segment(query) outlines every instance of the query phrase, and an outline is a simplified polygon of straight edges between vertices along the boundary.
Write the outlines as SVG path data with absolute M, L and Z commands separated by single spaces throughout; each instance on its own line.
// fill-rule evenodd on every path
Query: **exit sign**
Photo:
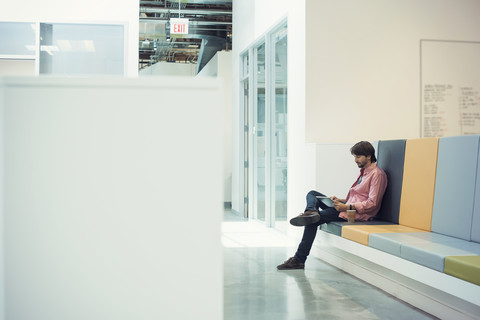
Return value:
M 170 33 L 173 34 L 188 34 L 188 29 L 189 19 L 181 18 L 171 18 L 170 21 Z

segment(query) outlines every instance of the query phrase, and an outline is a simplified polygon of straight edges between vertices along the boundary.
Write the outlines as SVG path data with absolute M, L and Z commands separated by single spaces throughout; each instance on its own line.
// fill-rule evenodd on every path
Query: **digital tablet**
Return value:
M 333 207 L 333 202 L 329 197 L 323 196 L 315 196 L 326 205 L 329 207 Z

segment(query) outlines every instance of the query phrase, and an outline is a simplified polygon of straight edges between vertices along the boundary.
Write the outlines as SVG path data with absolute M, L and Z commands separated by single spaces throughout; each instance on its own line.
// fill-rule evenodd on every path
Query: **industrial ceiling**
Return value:
M 158 62 L 185 63 L 197 64 L 197 74 L 219 50 L 231 50 L 232 42 L 232 0 L 227 1 L 209 0 L 140 0 L 139 50 L 139 70 Z M 188 34 L 170 34 L 170 18 L 182 18 L 189 19 L 188 28 Z

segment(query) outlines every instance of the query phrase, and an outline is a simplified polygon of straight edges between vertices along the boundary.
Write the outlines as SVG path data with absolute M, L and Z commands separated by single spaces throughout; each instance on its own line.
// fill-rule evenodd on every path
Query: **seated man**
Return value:
M 295 226 L 305 226 L 303 236 L 295 255 L 276 268 L 280 270 L 299 269 L 304 269 L 304 264 L 309 254 L 315 238 L 319 225 L 333 221 L 338 221 L 347 220 L 347 215 L 346 210 L 356 210 L 355 221 L 367 221 L 376 215 L 379 211 L 384 193 L 387 185 L 387 178 L 385 172 L 376 165 L 376 160 L 374 147 L 367 141 L 362 141 L 355 144 L 350 150 L 356 163 L 360 169 L 360 175 L 350 189 L 347 195 L 346 199 L 340 199 L 334 196 L 329 198 L 333 201 L 333 207 L 329 207 L 317 198 L 317 196 L 325 196 L 317 191 L 310 191 L 306 197 L 307 204 L 304 212 L 298 216 L 291 219 L 290 223 Z

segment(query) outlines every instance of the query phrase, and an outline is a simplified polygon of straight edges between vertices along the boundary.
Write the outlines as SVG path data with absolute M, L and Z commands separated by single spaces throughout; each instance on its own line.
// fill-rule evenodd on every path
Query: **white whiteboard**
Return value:
M 421 131 L 422 137 L 436 137 L 475 134 L 480 134 L 480 42 L 441 41 L 437 40 L 421 40 Z

